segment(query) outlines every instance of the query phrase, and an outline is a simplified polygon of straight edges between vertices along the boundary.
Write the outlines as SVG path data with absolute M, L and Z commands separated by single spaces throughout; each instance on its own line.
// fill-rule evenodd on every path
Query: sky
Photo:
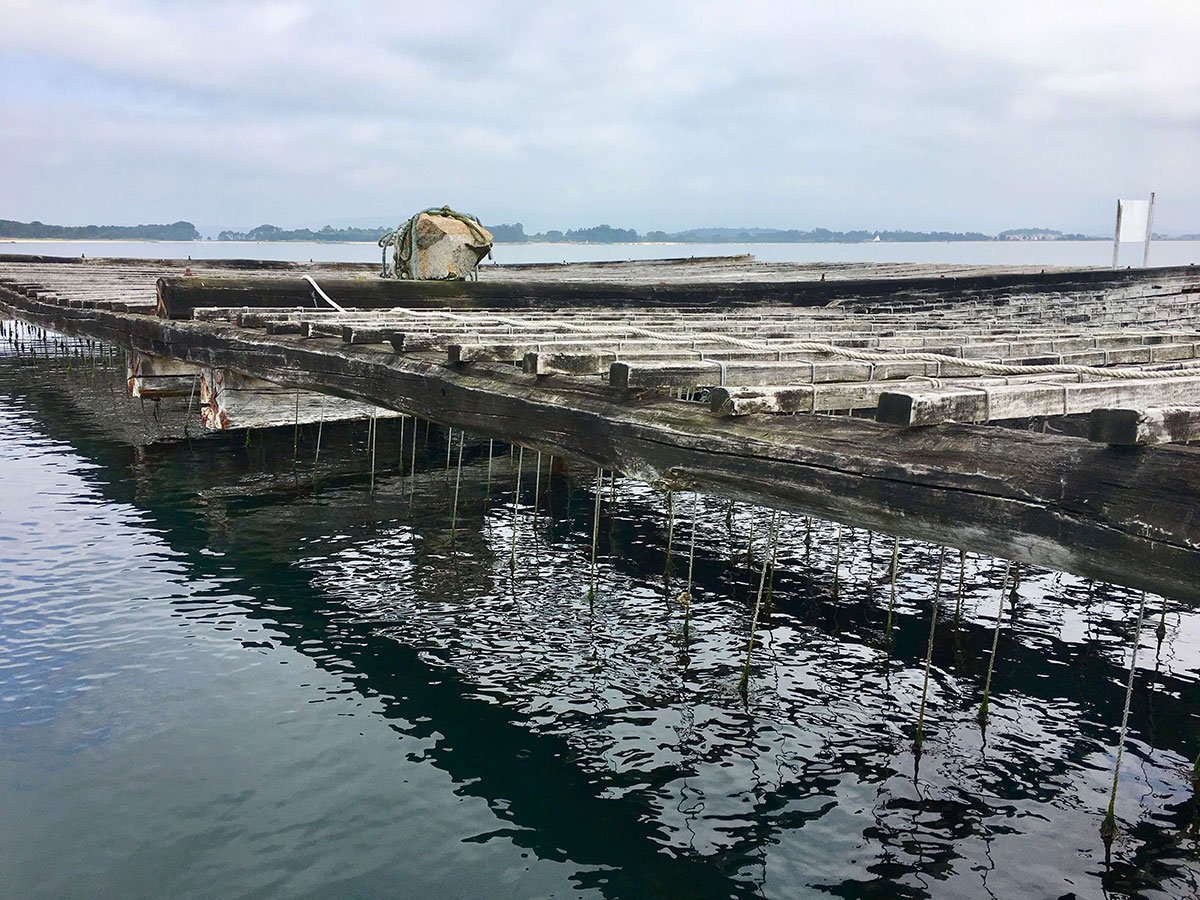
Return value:
M 521 221 L 528 232 L 603 223 L 642 230 L 742 226 L 995 231 L 1027 226 L 1110 233 L 1116 198 L 1158 195 L 1155 231 L 1200 231 L 1200 2 L 1189 0 L 825 2 L 506 2 L 406 3 L 0 0 L 0 218 L 67 224 L 191 221 L 206 228 L 395 224 L 422 207 L 449 204 L 492 223 Z

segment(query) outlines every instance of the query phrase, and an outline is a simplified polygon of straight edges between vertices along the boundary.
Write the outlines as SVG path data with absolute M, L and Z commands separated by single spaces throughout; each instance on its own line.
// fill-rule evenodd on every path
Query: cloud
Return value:
M 676 3 L 399 5 L 199 2 L 1 2 L 0 189 L 7 217 L 79 222 L 186 218 L 232 224 L 321 224 L 333 218 L 390 221 L 431 203 L 451 202 L 496 221 L 519 219 L 535 228 L 607 222 L 643 228 L 730 224 L 991 229 L 1026 224 L 1088 229 L 1106 223 L 1114 195 L 1161 192 L 1161 228 L 1200 228 L 1200 178 L 1192 161 L 1200 136 L 1200 13 L 1183 3 L 1004 3 Z

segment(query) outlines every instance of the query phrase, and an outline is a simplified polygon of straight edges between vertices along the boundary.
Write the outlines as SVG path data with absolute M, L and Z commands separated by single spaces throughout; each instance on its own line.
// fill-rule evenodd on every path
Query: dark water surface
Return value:
M 1200 616 L 1168 602 L 1164 642 L 1154 637 L 1164 601 L 1148 596 L 1110 859 L 1100 841 L 1138 605 L 1134 592 L 1048 572 L 1024 572 L 1015 606 L 1006 601 L 987 734 L 976 724 L 1004 565 L 969 553 L 958 617 L 958 551 L 946 553 L 922 756 L 913 755 L 939 548 L 901 541 L 894 647 L 884 645 L 892 538 L 843 527 L 784 515 L 770 609 L 761 618 L 746 702 L 737 691 L 771 512 L 699 497 L 691 624 L 663 591 L 669 516 L 664 495 L 624 479 L 602 493 L 596 604 L 587 603 L 595 473 L 534 480 L 534 454 L 526 452 L 513 572 L 515 466 L 498 446 L 489 479 L 485 439 L 467 438 L 456 518 L 443 434 L 420 431 L 415 465 L 394 421 L 380 422 L 375 491 L 371 494 L 365 423 L 324 427 L 319 480 L 312 480 L 315 427 L 302 428 L 295 467 L 293 431 L 182 438 L 183 401 L 141 405 L 123 398 L 111 371 L 0 355 L 0 895 L 7 897 L 295 896 L 590 897 L 1003 897 L 1196 896 L 1200 853 L 1189 763 L 1200 748 Z M 672 597 L 685 585 L 694 498 L 675 497 Z

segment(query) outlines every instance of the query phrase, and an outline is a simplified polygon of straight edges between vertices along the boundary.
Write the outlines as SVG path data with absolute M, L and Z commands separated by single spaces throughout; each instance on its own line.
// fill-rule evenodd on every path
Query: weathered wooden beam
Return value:
M 897 382 L 852 381 L 794 385 L 732 386 L 711 388 L 709 392 L 710 411 L 717 416 L 741 416 L 759 413 L 782 414 L 826 412 L 876 408 L 882 393 L 897 390 Z M 1047 375 L 1034 375 L 1008 378 L 961 378 L 938 380 L 945 386 L 967 389 L 1011 383 L 1031 383 L 1060 381 L 1063 376 Z M 914 378 L 916 385 L 933 381 Z
M 1041 416 L 1058 416 L 1088 413 L 1097 408 L 1125 406 L 1142 409 L 1158 406 L 1194 403 L 1200 396 L 1200 376 L 1181 376 L 1072 383 L 1003 385 L 965 389 L 949 388 L 933 388 L 908 391 L 893 388 L 879 397 L 877 420 L 895 425 L 910 426 L 932 425 L 950 421 L 976 423 Z
M 1016 291 L 1037 293 L 1141 284 L 1152 278 L 1193 277 L 1200 284 L 1200 274 L 1186 267 L 1153 269 L 1153 277 L 1144 270 L 1067 270 L 958 275 L 953 277 L 866 278 L 840 281 L 778 280 L 637 283 L 633 282 L 518 280 L 492 281 L 403 281 L 373 277 L 321 279 L 321 288 L 342 306 L 444 307 L 496 307 L 503 308 L 604 306 L 627 307 L 684 306 L 710 307 L 778 305 L 819 307 L 838 300 L 866 301 L 883 298 L 900 305 L 914 303 L 932 291 L 941 299 L 974 295 L 1007 295 Z M 191 276 L 159 278 L 156 287 L 160 316 L 189 319 L 195 307 L 232 306 L 321 306 L 312 299 L 312 286 L 302 278 L 284 276 L 271 278 Z
M 339 397 L 281 386 L 275 383 L 227 369 L 205 367 L 200 369 L 199 410 L 203 426 L 211 430 L 256 429 L 309 424 L 321 421 L 327 422 L 366 419 L 373 415 L 380 418 L 393 418 L 401 415 L 396 411 Z
M 166 357 L 130 351 L 126 359 L 126 376 L 129 395 L 134 398 L 153 399 L 189 396 L 196 391 L 200 370 L 197 366 Z
M 1147 445 L 1200 440 L 1200 405 L 1189 406 L 1137 408 L 1106 408 L 1093 410 L 1090 417 L 1090 429 L 1089 436 L 1092 441 L 1116 445 Z
M 800 384 L 819 382 L 886 380 L 904 378 L 915 375 L 936 375 L 940 369 L 937 363 L 906 361 L 871 363 L 847 361 L 806 361 L 751 362 L 702 360 L 693 362 L 613 362 L 610 368 L 610 385 L 623 390 L 643 389 L 658 387 L 734 386 Z
M 616 392 L 589 379 L 528 377 L 510 366 L 456 368 L 379 349 L 244 332 L 238 328 L 58 307 L 0 291 L 0 304 L 45 327 L 86 335 L 199 364 L 249 373 L 289 387 L 322 391 L 423 416 L 446 424 L 623 471 L 635 478 L 715 493 L 1119 583 L 1200 602 L 1200 455 L 1189 447 L 1164 446 L 1129 454 L 1073 437 L 953 424 L 937 429 L 906 429 L 849 417 L 809 416 L 716 420 L 695 405 L 643 396 L 630 405 Z

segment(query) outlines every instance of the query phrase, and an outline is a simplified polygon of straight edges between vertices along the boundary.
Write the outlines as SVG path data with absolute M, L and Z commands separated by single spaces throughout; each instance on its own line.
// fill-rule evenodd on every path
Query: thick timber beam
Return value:
M 1015 292 L 1048 293 L 1071 290 L 1114 288 L 1146 281 L 1148 277 L 1167 278 L 1196 274 L 1190 267 L 1163 267 L 1148 276 L 1144 270 L 1076 270 L 882 278 L 858 278 L 828 281 L 786 279 L 749 281 L 661 282 L 548 281 L 544 280 L 404 281 L 368 275 L 320 279 L 321 288 L 342 307 L 371 308 L 481 308 L 666 307 L 726 307 L 771 305 L 822 306 L 838 301 L 856 301 L 883 298 L 901 305 L 924 302 L 933 294 L 940 300 L 964 296 L 1000 299 Z M 329 307 L 314 297 L 312 286 L 300 276 L 246 277 L 192 276 L 157 279 L 158 315 L 174 319 L 190 319 L 196 307 Z
M 510 366 L 480 364 L 459 368 L 378 348 L 251 333 L 233 327 L 59 307 L 0 292 L 0 299 L 20 316 L 57 330 L 83 334 L 201 365 L 231 369 L 289 387 L 319 391 L 426 417 L 448 425 L 572 457 L 677 489 L 698 489 L 877 530 L 883 530 L 1200 602 L 1200 452 L 1173 446 L 1127 451 L 1064 436 L 964 425 L 912 430 L 843 416 L 757 417 L 717 420 L 699 405 L 669 400 L 656 393 L 629 394 L 588 379 L 528 376 Z
M 1141 409 L 1123 408 L 1096 409 L 1091 413 L 1089 438 L 1093 441 L 1118 445 L 1146 445 L 1200 440 L 1200 406 L 1178 406 Z
M 906 391 L 898 388 L 882 393 L 879 398 L 877 419 L 882 422 L 905 426 L 934 425 L 950 421 L 979 423 L 1040 416 L 1062 416 L 1089 413 L 1094 409 L 1110 406 L 1127 406 L 1139 408 L 1191 403 L 1200 398 L 1200 377 L 1185 375 L 1179 377 L 1114 379 L 1086 383 L 1016 384 L 968 388 L 934 388 Z

